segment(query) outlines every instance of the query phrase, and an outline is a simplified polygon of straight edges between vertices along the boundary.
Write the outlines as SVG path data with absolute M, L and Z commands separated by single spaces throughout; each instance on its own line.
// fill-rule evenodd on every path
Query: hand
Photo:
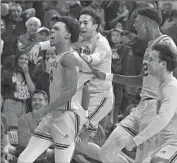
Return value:
M 91 56 L 84 54 L 82 54 L 83 59 L 87 62 L 90 63 L 92 62 L 92 60 Z
M 29 69 L 28 64 L 23 64 L 19 66 L 22 68 L 22 69 L 24 73 L 24 74 L 28 74 L 29 73 Z
M 34 59 L 34 64 L 37 64 L 39 61 L 43 59 L 42 56 L 40 56 Z
M 40 44 L 37 44 L 33 46 L 29 53 L 29 60 L 31 61 L 36 59 L 34 58 L 37 58 L 39 54 L 40 48 Z
M 50 58 L 49 60 L 45 60 L 46 70 L 47 73 L 50 74 L 52 69 L 52 65 L 54 61 L 54 59 Z
M 9 161 L 13 160 L 15 157 L 15 156 L 9 153 L 6 153 L 5 156 L 6 160 Z
M 106 78 L 106 73 L 102 72 L 98 70 L 93 70 L 93 74 L 95 74 L 95 75 L 98 79 L 105 80 Z
M 136 148 L 136 145 L 133 139 L 134 138 L 130 138 L 130 140 L 126 143 L 125 147 L 127 151 L 132 151 L 135 146 Z

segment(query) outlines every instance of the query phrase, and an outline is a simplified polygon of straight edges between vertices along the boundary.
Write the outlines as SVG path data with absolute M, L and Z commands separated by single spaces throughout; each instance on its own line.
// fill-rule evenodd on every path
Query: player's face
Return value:
M 93 37 L 93 32 L 96 31 L 97 25 L 98 24 L 93 24 L 93 22 L 91 16 L 87 15 L 81 15 L 79 19 L 81 32 L 81 36 L 82 36 L 84 40 L 87 40 Z
M 54 45 L 60 44 L 64 42 L 65 42 L 66 39 L 68 34 L 69 34 L 66 28 L 66 24 L 62 22 L 57 22 L 57 24 L 56 22 L 51 30 L 50 41 L 51 46 L 56 46 Z
M 41 93 L 37 93 L 33 95 L 32 100 L 32 109 L 35 110 L 39 109 L 39 108 L 47 106 L 47 101 L 45 99 L 44 95 Z
M 140 15 L 139 14 L 136 18 L 134 26 L 135 26 L 135 30 L 137 31 L 138 38 L 141 40 L 146 40 L 147 38 L 147 29 L 145 27 L 145 20 L 143 19 L 144 17 Z
M 111 34 L 111 39 L 112 43 L 116 44 L 120 43 L 121 39 L 121 36 L 119 32 L 115 31 L 114 30 Z
M 24 55 L 20 55 L 20 57 L 18 59 L 18 64 L 20 67 L 24 65 L 24 64 L 28 64 L 28 58 L 27 54 L 22 54 Z
M 154 50 L 149 54 L 148 61 L 148 74 L 151 74 L 153 76 L 159 76 L 161 72 L 163 67 L 162 66 L 162 61 L 160 61 L 159 54 L 159 52 L 155 50 Z

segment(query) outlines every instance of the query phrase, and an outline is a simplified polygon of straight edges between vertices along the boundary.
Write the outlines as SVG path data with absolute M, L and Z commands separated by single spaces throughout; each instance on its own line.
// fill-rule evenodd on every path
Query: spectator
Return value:
M 14 157 L 13 155 L 9 153 L 8 148 L 10 148 L 11 147 L 9 139 L 8 130 L 8 121 L 7 116 L 4 116 L 6 115 L 2 113 L 3 108 L 2 110 L 2 108 L 4 103 L 2 96 L 1 97 L 0 101 L 1 113 L 1 163 L 9 163 L 6 161 L 9 161 L 13 159 Z
M 9 11 L 7 12 L 8 14 L 3 16 L 2 18 L 3 18 L 6 24 L 6 31 L 3 38 L 4 42 L 3 56 L 2 59 L 3 60 L 8 56 L 14 54 L 15 50 L 16 50 L 16 46 L 17 38 L 21 35 L 25 33 L 26 31 L 25 23 L 28 18 L 35 15 L 35 11 L 33 8 L 26 11 L 22 12 L 22 9 L 20 5 L 21 4 L 13 3 L 9 5 Z
M 42 6 L 42 7 L 44 11 L 44 19 L 43 26 L 47 27 L 48 29 L 49 27 L 49 23 L 52 17 L 54 17 L 54 15 L 58 17 L 60 17 L 60 13 L 58 12 L 56 8 L 57 4 L 57 1 L 45 1 L 47 0 L 43 1 Z
M 103 0 L 93 0 L 89 7 L 93 8 L 95 10 L 99 13 L 101 20 L 101 22 L 105 22 L 105 13 L 103 8 L 102 7 Z
M 43 42 L 49 40 L 49 36 L 50 32 L 48 28 L 44 27 L 42 27 L 38 29 L 37 34 L 37 42 Z
M 1 77 L 1 85 L 2 97 L 3 95 L 5 101 L 4 104 L 4 112 L 7 117 L 8 117 L 9 123 L 9 128 L 12 132 L 17 134 L 17 126 L 18 128 L 17 118 L 26 113 L 28 106 L 27 107 L 27 102 L 30 98 L 30 94 L 34 92 L 35 88 L 34 84 L 33 83 L 29 74 L 28 62 L 28 58 L 27 54 L 23 53 L 18 55 L 17 55 L 15 60 L 16 62 L 15 67 L 11 70 L 6 70 L 2 72 Z M 17 144 L 18 142 L 17 138 L 16 136 L 14 141 L 13 139 L 11 144 Z
M 161 28 L 161 29 L 163 33 L 168 35 L 173 38 L 173 39 L 177 46 L 177 29 L 176 31 L 177 27 L 177 10 L 173 10 L 171 14 L 171 18 L 167 19 L 164 24 Z
M 26 26 L 27 32 L 23 35 L 20 36 L 18 40 L 18 44 L 20 44 L 20 46 L 19 50 L 22 51 L 27 51 L 31 49 L 37 42 L 37 32 L 41 25 L 41 23 L 39 19 L 35 17 L 32 17 L 28 19 L 25 24 Z
M 172 26 L 165 32 L 166 34 L 173 38 L 173 39 L 177 46 L 177 29 L 176 31 L 177 27 L 177 10 L 173 10 L 171 16 L 172 16 L 171 21 Z
M 119 7 L 119 9 L 117 13 L 117 17 L 119 18 L 119 23 L 120 21 L 123 26 L 124 27 L 125 27 L 125 23 L 126 23 L 129 17 L 129 13 L 130 15 L 127 5 L 125 3 L 121 3 Z
M 1 41 L 0 54 L 1 55 L 3 50 L 4 42 L 2 39 L 2 37 L 5 32 L 5 23 L 3 19 L 1 19 Z
M 51 30 L 53 26 L 59 19 L 60 18 L 56 15 L 53 15 L 49 22 L 49 29 Z
M 165 0 L 161 11 L 162 15 L 162 25 L 166 22 L 164 21 L 168 19 L 171 18 L 172 6 L 171 2 L 167 1 L 169 2 L 165 2 Z
M 21 152 L 25 149 L 30 139 L 33 134 L 35 129 L 40 121 L 42 116 L 38 110 L 38 109 L 42 107 L 46 107 L 48 104 L 48 98 L 47 94 L 43 91 L 39 90 L 37 90 L 33 93 L 32 98 L 32 103 L 31 101 L 32 108 L 32 112 L 30 112 L 21 116 L 18 120 L 18 145 L 16 149 L 16 157 L 18 157 Z M 48 161 L 45 153 L 42 154 L 42 155 L 38 157 L 38 159 L 34 162 L 37 163 L 46 163 L 50 162 Z
M 36 89 L 44 90 L 48 95 L 49 97 L 49 93 L 50 75 L 49 76 L 51 69 L 50 71 L 48 64 L 49 66 L 49 60 L 50 58 L 55 59 L 56 55 L 55 49 L 53 48 L 52 50 L 48 50 L 44 51 L 44 58 L 39 62 L 34 70 L 33 75 L 33 80 L 36 86 Z

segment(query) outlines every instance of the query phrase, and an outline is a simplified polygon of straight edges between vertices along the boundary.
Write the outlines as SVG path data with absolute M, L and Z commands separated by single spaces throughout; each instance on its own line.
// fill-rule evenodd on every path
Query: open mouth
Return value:
M 38 105 L 34 107 L 36 108 L 34 109 L 37 109 L 42 108 L 40 107 L 42 106 Z

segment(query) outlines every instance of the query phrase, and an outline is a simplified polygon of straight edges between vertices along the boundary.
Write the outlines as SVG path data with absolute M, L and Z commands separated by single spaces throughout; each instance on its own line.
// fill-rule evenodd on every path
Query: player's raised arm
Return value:
M 63 90 L 58 96 L 55 101 L 50 103 L 48 107 L 46 109 L 45 113 L 47 113 L 56 109 L 68 102 L 75 94 L 77 89 L 77 85 L 79 73 L 79 62 L 77 58 L 72 54 L 74 53 L 69 53 L 65 55 L 64 55 L 61 63 L 65 69 L 64 80 L 65 82 Z

